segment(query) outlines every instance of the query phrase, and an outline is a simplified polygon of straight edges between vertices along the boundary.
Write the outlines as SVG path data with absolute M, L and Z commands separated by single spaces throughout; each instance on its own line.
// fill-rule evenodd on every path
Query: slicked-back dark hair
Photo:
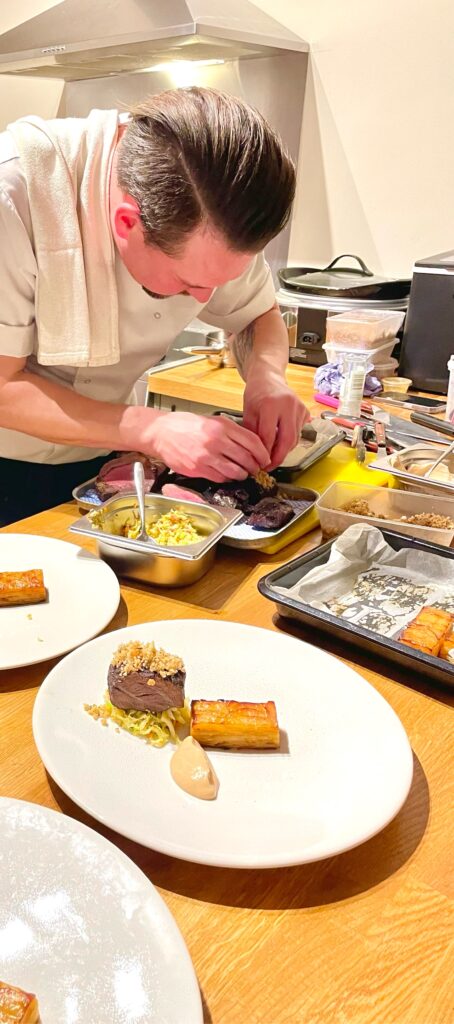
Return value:
M 134 109 L 119 148 L 117 170 L 119 185 L 138 203 L 146 242 L 174 255 L 182 248 L 187 237 L 199 226 L 209 223 L 223 236 L 231 249 L 238 252 L 258 252 L 287 224 L 295 191 L 295 168 L 279 137 L 259 112 L 240 99 L 212 89 L 192 87 L 167 91 L 151 97 Z

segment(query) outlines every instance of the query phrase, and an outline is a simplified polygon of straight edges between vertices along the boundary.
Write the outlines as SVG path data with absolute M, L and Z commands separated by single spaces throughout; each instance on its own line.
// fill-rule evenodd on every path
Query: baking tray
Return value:
M 307 488 L 279 484 L 277 494 L 283 498 L 287 498 L 294 509 L 295 515 L 287 524 L 276 530 L 261 530 L 248 526 L 243 516 L 226 530 L 221 538 L 221 543 L 226 546 L 249 550 L 259 550 L 266 553 L 271 545 L 274 549 L 274 544 L 277 538 L 282 538 L 288 532 L 293 529 L 295 525 L 311 512 L 320 496 L 318 492 Z
M 314 445 L 311 451 L 310 448 L 304 456 L 298 459 L 290 465 L 283 465 L 273 470 L 272 475 L 278 480 L 291 480 L 293 476 L 306 470 L 329 452 L 342 441 L 346 439 L 346 432 L 342 429 L 336 429 L 333 424 L 333 434 L 325 439 L 320 445 Z M 217 410 L 211 415 L 216 416 L 225 416 L 231 419 L 238 424 L 242 426 L 242 414 L 232 412 L 228 410 Z M 291 451 L 286 459 L 292 455 Z
M 454 498 L 454 484 L 445 483 L 429 478 L 429 479 L 407 472 L 402 468 L 394 466 L 393 462 L 396 458 L 396 454 L 383 458 L 377 459 L 370 463 L 370 469 L 379 470 L 389 473 L 402 482 L 405 489 L 416 490 L 422 493 L 435 493 L 447 495 Z M 434 463 L 440 454 L 440 449 L 430 445 L 414 445 L 405 448 L 397 453 L 398 459 L 408 459 L 409 462 L 419 458 L 430 460 L 432 456 Z M 454 473 L 454 454 L 450 454 L 446 461 L 450 471 Z
M 299 462 L 291 466 L 281 466 L 272 471 L 272 475 L 279 481 L 291 480 L 295 475 L 303 472 L 309 468 L 330 452 L 333 448 L 346 439 L 346 432 L 339 429 L 336 433 L 329 437 L 318 446 L 314 446 L 313 450 L 308 452 Z
M 454 665 L 435 657 L 409 648 L 395 640 L 385 637 L 333 615 L 312 607 L 306 603 L 276 592 L 275 587 L 291 587 L 316 567 L 327 563 L 334 539 L 319 547 L 290 561 L 260 579 L 257 586 L 260 593 L 266 598 L 274 602 L 280 615 L 308 626 L 367 651 L 381 656 L 410 671 L 424 674 L 440 684 L 454 687 Z M 444 558 L 454 559 L 454 553 L 451 549 L 421 541 L 383 529 L 381 533 L 388 544 L 396 551 L 408 548 L 439 555 Z

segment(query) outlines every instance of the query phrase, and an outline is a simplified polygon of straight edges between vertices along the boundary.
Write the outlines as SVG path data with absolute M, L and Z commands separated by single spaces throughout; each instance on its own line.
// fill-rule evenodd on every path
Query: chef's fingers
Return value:
M 299 416 L 291 419 L 284 418 L 279 421 L 275 443 L 271 455 L 270 468 L 276 468 L 282 463 L 288 453 L 295 447 L 299 440 L 300 436 L 301 426 L 299 422 Z
M 250 467 L 248 471 L 254 473 L 268 463 L 272 445 L 267 449 L 259 433 L 252 430 L 245 425 L 240 425 L 227 418 L 221 417 L 222 421 L 227 424 L 226 437 L 238 450 L 238 457 L 240 457 L 240 447 L 247 456 L 247 462 L 241 461 L 241 464 Z M 231 443 L 227 449 L 224 444 L 223 451 L 232 453 Z

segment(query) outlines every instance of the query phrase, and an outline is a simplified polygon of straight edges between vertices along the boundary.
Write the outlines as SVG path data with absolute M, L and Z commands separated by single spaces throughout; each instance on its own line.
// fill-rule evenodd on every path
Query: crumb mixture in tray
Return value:
M 442 515 L 437 513 L 419 513 L 412 515 L 387 515 L 375 513 L 365 498 L 356 498 L 342 506 L 342 511 L 355 515 L 363 516 L 380 520 L 400 521 L 415 525 L 432 528 L 445 529 L 454 529 L 454 519 L 449 516 Z

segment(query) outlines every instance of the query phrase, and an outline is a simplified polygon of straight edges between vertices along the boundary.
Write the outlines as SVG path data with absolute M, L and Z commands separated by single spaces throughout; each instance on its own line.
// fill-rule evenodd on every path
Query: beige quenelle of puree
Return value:
M 219 782 L 209 759 L 201 745 L 192 736 L 187 736 L 178 746 L 171 759 L 170 768 L 172 776 L 177 785 L 191 795 L 200 799 L 211 800 L 216 798 L 219 787 Z

